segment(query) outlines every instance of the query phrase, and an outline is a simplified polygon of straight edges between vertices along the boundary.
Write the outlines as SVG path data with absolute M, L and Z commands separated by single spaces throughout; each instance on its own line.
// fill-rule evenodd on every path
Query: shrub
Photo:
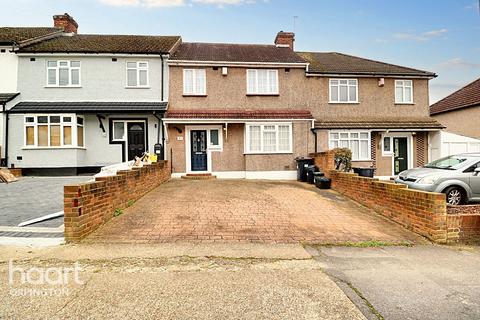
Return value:
M 352 154 L 350 149 L 346 148 L 336 148 L 334 149 L 333 150 L 334 154 L 335 168 L 336 170 L 340 170 L 345 172 L 349 172 L 351 170 L 351 166 Z

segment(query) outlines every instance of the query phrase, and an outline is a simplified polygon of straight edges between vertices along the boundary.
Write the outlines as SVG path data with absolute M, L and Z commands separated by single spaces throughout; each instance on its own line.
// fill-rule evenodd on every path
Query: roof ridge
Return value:
M 194 44 L 213 45 L 224 45 L 243 46 L 260 46 L 269 47 L 284 48 L 282 47 L 277 47 L 276 45 L 272 44 L 258 44 L 240 43 L 236 43 L 218 42 L 184 42 L 181 44 Z
M 470 82 L 464 86 L 459 89 L 456 90 L 450 94 L 438 101 L 431 105 L 430 104 L 430 108 L 431 108 L 445 100 L 449 98 L 455 94 L 474 84 L 478 81 L 480 81 L 480 78 L 479 78 Z M 468 104 L 466 105 L 470 105 L 472 104 Z
M 73 36 L 104 36 L 109 37 L 116 36 L 120 36 L 139 37 L 167 37 L 178 38 L 182 36 L 178 35 L 148 35 L 130 34 L 85 34 L 81 33 L 83 34 L 76 34 Z

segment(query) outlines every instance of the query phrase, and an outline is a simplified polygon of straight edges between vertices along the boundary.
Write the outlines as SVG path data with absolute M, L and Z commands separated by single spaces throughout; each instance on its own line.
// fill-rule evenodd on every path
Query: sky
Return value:
M 335 51 L 434 72 L 439 76 L 430 82 L 430 103 L 435 102 L 480 77 L 480 0 L 314 0 L 14 0 L 0 0 L 0 26 L 51 26 L 53 14 L 69 13 L 79 23 L 79 33 L 177 35 L 181 35 L 184 41 L 247 43 L 273 43 L 277 31 L 294 31 L 296 35 L 295 49 L 301 51 Z

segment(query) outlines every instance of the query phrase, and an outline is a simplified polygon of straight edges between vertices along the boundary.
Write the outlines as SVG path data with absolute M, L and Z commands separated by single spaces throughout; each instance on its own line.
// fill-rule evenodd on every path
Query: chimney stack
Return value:
M 66 13 L 62 15 L 54 15 L 53 17 L 54 23 L 54 27 L 61 28 L 63 28 L 64 32 L 69 33 L 74 33 L 76 34 L 78 29 L 78 25 L 74 18 L 72 17 L 67 13 Z
M 293 32 L 289 32 L 279 31 L 275 39 L 275 45 L 279 47 L 288 47 L 292 50 L 294 50 L 294 47 L 295 35 Z

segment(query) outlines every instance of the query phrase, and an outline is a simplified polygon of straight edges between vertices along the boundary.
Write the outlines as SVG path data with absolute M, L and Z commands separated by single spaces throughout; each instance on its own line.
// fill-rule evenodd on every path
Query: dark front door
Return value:
M 128 131 L 127 138 L 128 160 L 133 160 L 136 156 L 140 157 L 145 151 L 145 123 L 141 122 L 136 123 L 132 123 L 128 122 L 127 125 L 127 133 Z
M 401 172 L 408 169 L 408 157 L 407 138 L 401 137 L 403 138 L 393 138 L 394 150 L 394 174 L 397 175 Z
M 207 130 L 192 130 L 190 134 L 191 142 L 191 171 L 207 171 Z

